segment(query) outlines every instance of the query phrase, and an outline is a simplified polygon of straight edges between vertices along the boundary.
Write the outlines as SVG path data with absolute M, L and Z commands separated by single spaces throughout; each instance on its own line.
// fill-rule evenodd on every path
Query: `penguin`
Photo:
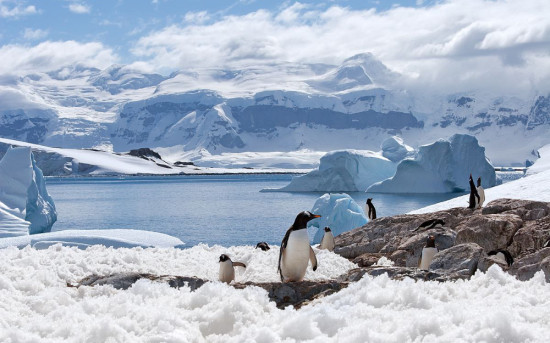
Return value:
M 513 264 L 514 260 L 510 253 L 506 250 L 502 249 L 498 249 L 496 250 L 491 251 L 487 254 L 490 256 L 494 256 L 493 255 L 500 260 L 508 265 L 509 268 L 512 264 Z
M 475 209 L 480 201 L 480 198 L 474 183 L 473 180 L 472 176 L 470 173 L 469 181 L 470 189 L 469 204 L 468 208 L 473 209 Z
M 437 227 L 441 227 L 446 224 L 445 223 L 443 220 L 439 219 L 432 219 L 428 220 L 419 225 L 417 229 L 411 230 L 414 232 L 418 230 L 425 230 L 432 229 Z
M 221 254 L 219 260 L 220 265 L 219 272 L 219 280 L 226 283 L 229 283 L 234 280 L 235 275 L 234 266 L 238 266 L 246 268 L 246 264 L 239 262 L 232 262 L 230 258 L 226 254 Z
M 477 208 L 481 208 L 485 200 L 484 188 L 482 187 L 481 182 L 481 177 L 478 177 L 477 182 L 477 187 L 476 189 L 479 196 L 479 202 Z
M 369 220 L 377 219 L 376 218 L 376 210 L 373 204 L 372 203 L 372 198 L 368 198 L 366 202 L 366 212 Z
M 324 231 L 325 231 L 319 247 L 321 249 L 325 249 L 331 251 L 333 251 L 335 246 L 335 242 L 334 237 L 330 228 L 325 226 Z
M 314 272 L 318 267 L 317 260 L 314 252 L 310 245 L 306 227 L 308 222 L 312 219 L 322 217 L 319 215 L 315 215 L 308 211 L 303 211 L 298 214 L 293 224 L 287 231 L 281 243 L 279 256 L 278 269 L 281 278 L 281 282 L 297 281 L 301 281 L 305 274 L 308 264 L 308 260 L 310 261 Z
M 270 249 L 269 245 L 265 242 L 259 242 L 258 244 L 257 242 L 256 249 L 259 248 L 263 251 L 265 251 L 270 250 Z
M 429 270 L 429 267 L 432 261 L 434 256 L 438 251 L 438 250 L 435 246 L 435 236 L 431 235 L 429 235 L 425 246 L 422 251 L 421 258 L 419 259 L 418 268 L 422 270 Z

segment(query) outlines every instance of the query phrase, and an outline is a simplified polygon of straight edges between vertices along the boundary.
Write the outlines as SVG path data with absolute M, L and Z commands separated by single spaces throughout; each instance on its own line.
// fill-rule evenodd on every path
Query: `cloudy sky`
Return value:
M 137 68 L 164 73 L 179 69 L 195 69 L 205 67 L 234 67 L 289 62 L 338 64 L 344 59 L 360 52 L 371 52 L 390 68 L 407 76 L 413 87 L 458 91 L 471 89 L 511 93 L 534 92 L 549 92 L 550 86 L 550 0 L 410 0 L 392 1 L 378 0 L 277 1 L 261 0 L 115 0 L 109 1 L 65 0 L 0 0 L 0 74 L 19 74 L 56 69 L 62 66 L 77 63 L 103 68 L 115 63 L 131 64 Z

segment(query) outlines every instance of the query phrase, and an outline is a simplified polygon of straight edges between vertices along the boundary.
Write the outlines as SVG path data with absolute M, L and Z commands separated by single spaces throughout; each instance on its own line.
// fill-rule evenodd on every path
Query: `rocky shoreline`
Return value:
M 550 282 L 550 247 L 545 247 L 550 237 L 550 203 L 510 199 L 497 199 L 481 209 L 456 208 L 425 214 L 410 214 L 378 218 L 360 227 L 337 236 L 335 252 L 355 262 L 359 266 L 334 280 L 320 281 L 305 281 L 289 283 L 272 282 L 262 283 L 232 283 L 233 288 L 241 289 L 251 285 L 266 289 L 269 298 L 281 309 L 289 305 L 298 308 L 316 299 L 337 292 L 360 279 L 366 274 L 373 276 L 385 274 L 392 279 L 412 278 L 418 280 L 443 282 L 469 278 L 478 270 L 485 272 L 491 265 L 496 264 L 520 280 L 528 280 L 538 271 L 544 271 L 546 282 Z M 159 276 L 150 274 L 127 273 L 107 276 L 92 275 L 69 287 L 91 286 L 108 284 L 118 289 L 127 289 L 138 280 L 143 278 L 166 283 L 175 288 L 187 286 L 194 290 L 209 281 L 194 277 L 172 276 Z M 418 261 L 428 235 L 434 235 L 439 252 L 435 255 L 428 271 L 417 269 Z M 488 256 L 489 252 L 498 249 L 508 250 L 515 260 L 511 266 L 494 256 Z M 419 229 L 419 225 L 431 219 L 442 219 L 445 225 L 430 229 Z M 387 259 L 379 266 L 382 257 Z

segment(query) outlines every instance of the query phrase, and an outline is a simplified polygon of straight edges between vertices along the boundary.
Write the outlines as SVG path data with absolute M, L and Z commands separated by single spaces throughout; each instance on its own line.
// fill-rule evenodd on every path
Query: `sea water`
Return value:
M 294 175 L 282 174 L 250 175 L 212 175 L 190 176 L 133 177 L 47 178 L 47 190 L 54 199 L 58 214 L 58 219 L 51 231 L 74 229 L 131 229 L 155 231 L 178 237 L 190 247 L 199 243 L 216 244 L 225 246 L 244 245 L 254 245 L 258 242 L 263 241 L 279 245 L 286 231 L 300 211 L 311 210 L 315 202 L 323 193 L 313 192 L 296 193 L 276 192 L 259 192 L 266 188 L 280 188 L 287 184 Z M 362 192 L 349 193 L 362 207 L 368 197 L 372 197 L 379 217 L 400 214 L 455 197 L 460 194 L 397 195 L 393 194 L 369 194 Z

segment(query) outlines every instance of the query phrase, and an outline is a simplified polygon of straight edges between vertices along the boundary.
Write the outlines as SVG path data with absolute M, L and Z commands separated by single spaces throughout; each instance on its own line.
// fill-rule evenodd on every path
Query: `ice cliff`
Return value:
M 396 164 L 380 154 L 372 151 L 352 150 L 336 150 L 328 153 L 321 158 L 319 168 L 312 171 L 302 176 L 296 177 L 292 180 L 290 184 L 278 190 L 281 191 L 294 191 L 298 192 L 302 191 L 333 192 L 348 192 L 365 191 L 368 187 L 374 183 L 391 177 L 395 172 Z
M 18 147 L 16 148 L 9 148 L 0 163 L 0 211 L 0 237 L 7 237 L 49 232 L 57 217 L 54 202 L 47 192 L 42 171 L 37 167 L 29 147 Z
M 310 227 L 315 227 L 317 230 L 313 239 L 313 243 L 319 243 L 323 237 L 324 231 L 324 227 L 330 227 L 334 236 L 336 236 L 342 233 L 367 224 L 367 218 L 364 213 L 362 208 L 347 194 L 331 194 L 327 193 L 316 200 L 311 212 L 315 214 L 321 215 L 321 217 L 310 221 Z
M 407 157 L 414 155 L 414 149 L 403 142 L 402 138 L 396 136 L 392 136 L 383 141 L 381 145 L 382 155 L 393 162 L 398 162 L 402 160 Z
M 481 176 L 483 188 L 493 187 L 496 183 L 496 176 L 494 168 L 485 156 L 485 148 L 480 146 L 476 138 L 470 135 L 455 134 L 448 140 L 441 139 L 431 144 L 422 146 L 418 150 L 417 156 L 413 159 L 405 159 L 398 164 L 396 174 L 391 178 L 368 187 L 368 192 L 395 193 L 444 193 L 469 191 L 468 179 L 471 172 L 475 180 Z

